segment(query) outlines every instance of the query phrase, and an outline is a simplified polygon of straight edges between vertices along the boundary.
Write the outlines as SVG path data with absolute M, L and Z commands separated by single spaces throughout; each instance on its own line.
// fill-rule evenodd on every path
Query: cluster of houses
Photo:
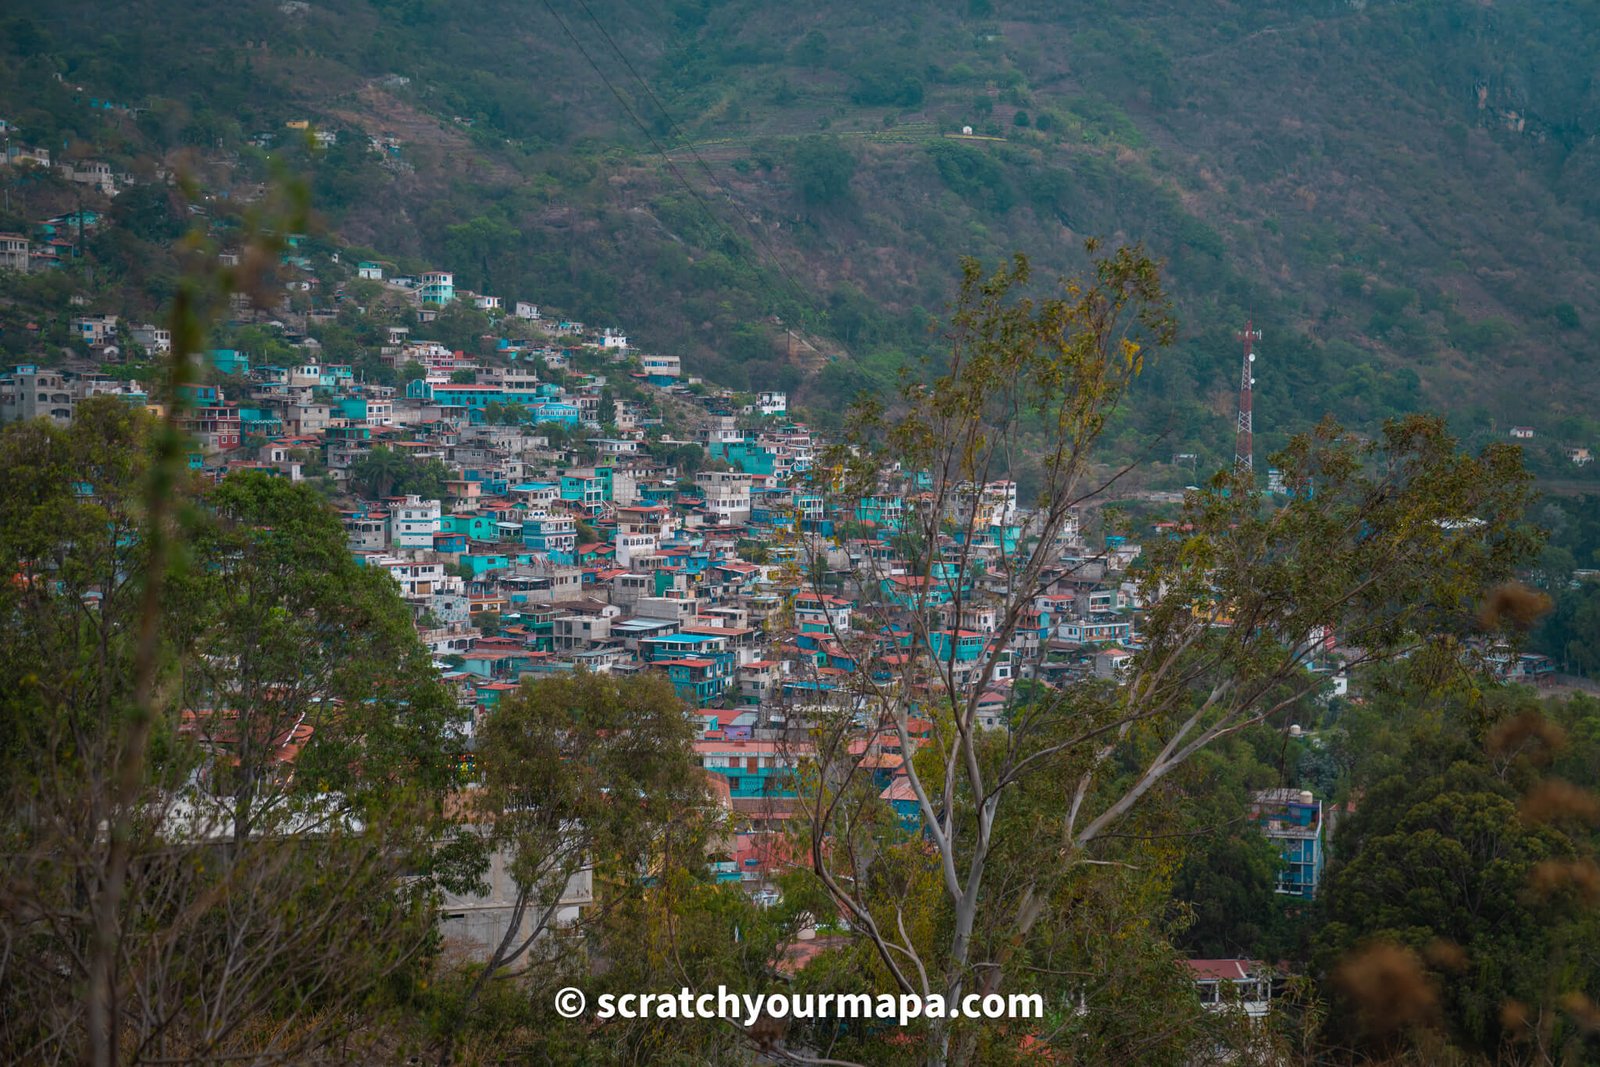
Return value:
M 1134 587 L 1121 576 L 1139 548 L 1113 540 L 1106 552 L 1090 552 L 1074 523 L 1061 535 L 1060 573 L 1030 608 L 1010 649 L 993 647 L 999 620 L 992 606 L 951 609 L 952 581 L 916 573 L 899 542 L 909 515 L 933 495 L 925 483 L 840 505 L 812 479 L 821 444 L 776 391 L 745 398 L 684 388 L 677 359 L 637 356 L 611 332 L 538 345 L 505 340 L 482 358 L 414 339 L 397 326 L 380 358 L 417 376 L 399 385 L 373 385 L 347 365 L 317 362 L 312 341 L 296 366 L 266 366 L 231 348 L 210 351 L 211 383 L 188 386 L 182 418 L 198 446 L 190 464 L 215 476 L 253 468 L 291 479 L 327 476 L 344 487 L 342 517 L 355 560 L 390 574 L 414 613 L 420 637 L 461 702 L 463 756 L 470 759 L 475 721 L 526 679 L 569 670 L 663 673 L 702 723 L 696 754 L 735 826 L 718 874 L 764 895 L 783 862 L 780 829 L 793 814 L 797 773 L 809 757 L 806 709 L 848 705 L 859 673 L 920 656 L 950 662 L 958 686 L 984 686 L 978 708 L 984 726 L 1003 728 L 1012 686 L 1024 674 L 1056 685 L 1091 676 L 1118 678 L 1137 636 Z M 0 420 L 45 417 L 66 424 L 83 398 L 106 393 L 153 407 L 143 386 L 93 369 L 21 364 L 0 377 Z M 949 519 L 971 520 L 973 557 L 998 563 L 1021 542 L 1028 519 L 1013 482 L 998 481 L 957 494 Z M 437 460 L 448 473 L 441 494 L 377 496 L 353 472 L 379 447 L 417 461 Z M 913 755 L 896 735 L 866 733 L 857 744 L 885 801 L 912 825 L 918 816 L 901 768 Z M 129 333 L 153 351 L 171 345 L 163 330 L 87 315 L 74 322 L 92 345 Z M 670 395 L 697 410 L 697 429 L 681 441 L 664 436 L 659 401 Z M 634 399 L 606 403 L 608 378 L 635 381 Z M 940 621 L 920 642 L 911 636 L 919 614 Z M 827 568 L 821 584 L 804 575 L 814 560 Z M 606 371 L 580 373 L 574 360 Z M 928 724 L 913 722 L 912 743 Z
M 132 184 L 133 179 L 128 174 L 117 174 L 110 164 L 100 160 L 82 159 L 78 160 L 62 160 L 55 163 L 53 169 L 69 182 L 86 187 L 108 197 L 116 195 L 122 187 Z M 52 169 L 51 152 L 47 148 L 8 144 L 0 152 L 0 165 Z
M 96 229 L 101 221 L 101 214 L 88 208 L 40 219 L 34 226 L 31 235 L 0 231 L 0 271 L 28 273 L 57 268 L 76 254 L 83 236 Z
M 1561 454 L 1573 465 L 1581 467 L 1586 466 L 1593 462 L 1593 456 L 1590 448 L 1586 446 L 1561 445 Z M 1535 429 L 1529 426 L 1520 425 L 1511 427 L 1508 433 L 1513 440 L 1522 441 L 1532 441 L 1537 435 Z

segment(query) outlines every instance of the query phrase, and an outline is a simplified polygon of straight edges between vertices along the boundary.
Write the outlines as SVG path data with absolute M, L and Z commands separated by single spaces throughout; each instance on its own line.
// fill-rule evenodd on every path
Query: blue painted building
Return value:
M 703 770 L 726 777 L 732 798 L 796 797 L 797 750 L 801 745 L 781 746 L 778 742 L 749 740 L 705 739 L 694 742 L 694 748 Z
M 978 660 L 988 642 L 988 635 L 976 631 L 966 630 L 941 630 L 928 633 L 928 642 L 931 654 L 938 663 L 950 662 L 953 642 L 954 646 L 954 661 L 958 663 L 970 663 Z
M 576 547 L 576 524 L 572 518 L 565 515 L 536 514 L 524 518 L 522 525 L 522 543 L 532 551 L 543 553 L 553 562 L 573 563 Z
M 207 354 L 208 360 L 219 373 L 227 375 L 248 375 L 250 371 L 250 363 L 248 354 L 232 349 L 210 349 Z
M 1275 887 L 1275 892 L 1310 900 L 1320 884 L 1324 863 L 1324 822 L 1321 802 L 1316 800 L 1311 792 L 1292 789 L 1275 789 L 1257 792 L 1252 801 L 1252 814 L 1265 837 L 1277 846 L 1283 859 Z

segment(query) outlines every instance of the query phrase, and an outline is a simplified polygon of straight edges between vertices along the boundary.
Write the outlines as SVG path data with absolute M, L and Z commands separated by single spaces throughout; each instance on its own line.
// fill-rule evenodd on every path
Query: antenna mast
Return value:
M 1254 329 L 1251 321 L 1247 320 L 1246 328 L 1237 335 L 1242 342 L 1243 352 L 1234 467 L 1236 471 L 1253 472 L 1253 365 L 1255 358 L 1253 351 L 1253 342 L 1261 337 L 1260 331 Z

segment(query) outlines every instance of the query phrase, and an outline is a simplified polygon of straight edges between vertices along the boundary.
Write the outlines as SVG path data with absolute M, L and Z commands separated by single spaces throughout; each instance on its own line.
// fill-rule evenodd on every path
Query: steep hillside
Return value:
M 692 365 L 731 385 L 785 384 L 830 402 L 883 381 L 926 347 L 963 255 L 1029 251 L 1048 274 L 1072 268 L 1084 235 L 1142 241 L 1166 262 L 1187 331 L 1179 351 L 1159 369 L 1129 429 L 1169 431 L 1172 447 L 1225 454 L 1238 325 L 1250 314 L 1265 333 L 1258 408 L 1268 442 L 1328 410 L 1359 423 L 1412 407 L 1446 405 L 1480 433 L 1525 421 L 1564 441 L 1593 442 L 1600 381 L 1588 370 L 1586 325 L 1600 317 L 1600 93 L 1589 74 L 1600 57 L 1600 5 L 1446 0 L 1388 3 L 1201 0 L 1194 4 L 1005 2 L 778 5 L 745 0 L 632 6 L 612 0 L 243 2 L 222 9 L 150 0 L 115 6 L 60 0 L 49 18 L 12 21 L 4 37 L 16 58 L 1 75 L 9 118 L 28 135 L 127 160 L 188 145 L 211 159 L 238 152 L 216 181 L 256 182 L 265 172 L 247 140 L 298 119 L 399 142 L 387 165 L 352 136 L 317 163 L 319 203 L 345 241 L 454 268 L 465 285 L 536 297 L 592 322 L 625 321 L 638 341 L 685 351 Z M 787 325 L 829 341 L 791 361 Z M 83 95 L 149 109 L 138 115 L 87 110 Z

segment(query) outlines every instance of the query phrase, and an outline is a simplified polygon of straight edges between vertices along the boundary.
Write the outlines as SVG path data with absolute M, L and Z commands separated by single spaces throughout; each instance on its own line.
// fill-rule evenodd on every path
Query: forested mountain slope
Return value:
M 248 139 L 298 120 L 400 142 L 388 163 L 351 135 L 316 164 L 318 204 L 343 240 L 456 271 L 462 285 L 536 298 L 590 322 L 625 322 L 638 343 L 685 352 L 691 366 L 728 385 L 790 385 L 816 402 L 889 381 L 902 362 L 926 350 L 964 254 L 1031 253 L 1045 277 L 1072 267 L 1084 236 L 1141 241 L 1166 262 L 1186 332 L 1177 352 L 1156 369 L 1128 426 L 1215 457 L 1228 451 L 1239 325 L 1250 314 L 1265 334 L 1257 407 L 1266 445 L 1329 410 L 1356 423 L 1419 406 L 1448 406 L 1469 432 L 1535 424 L 1552 440 L 1592 443 L 1600 379 L 1587 369 L 1587 325 L 1600 317 L 1600 89 L 1600 3 L 1200 1 L 1186 5 L 988 0 L 790 4 L 735 0 L 644 5 L 605 0 L 272 0 L 221 6 L 142 0 L 116 6 L 66 0 L 5 27 L 4 110 L 25 136 L 124 162 L 193 147 L 218 182 L 259 180 L 266 171 Z M 147 110 L 136 114 L 85 107 L 85 96 Z M 813 339 L 790 355 L 787 325 Z

